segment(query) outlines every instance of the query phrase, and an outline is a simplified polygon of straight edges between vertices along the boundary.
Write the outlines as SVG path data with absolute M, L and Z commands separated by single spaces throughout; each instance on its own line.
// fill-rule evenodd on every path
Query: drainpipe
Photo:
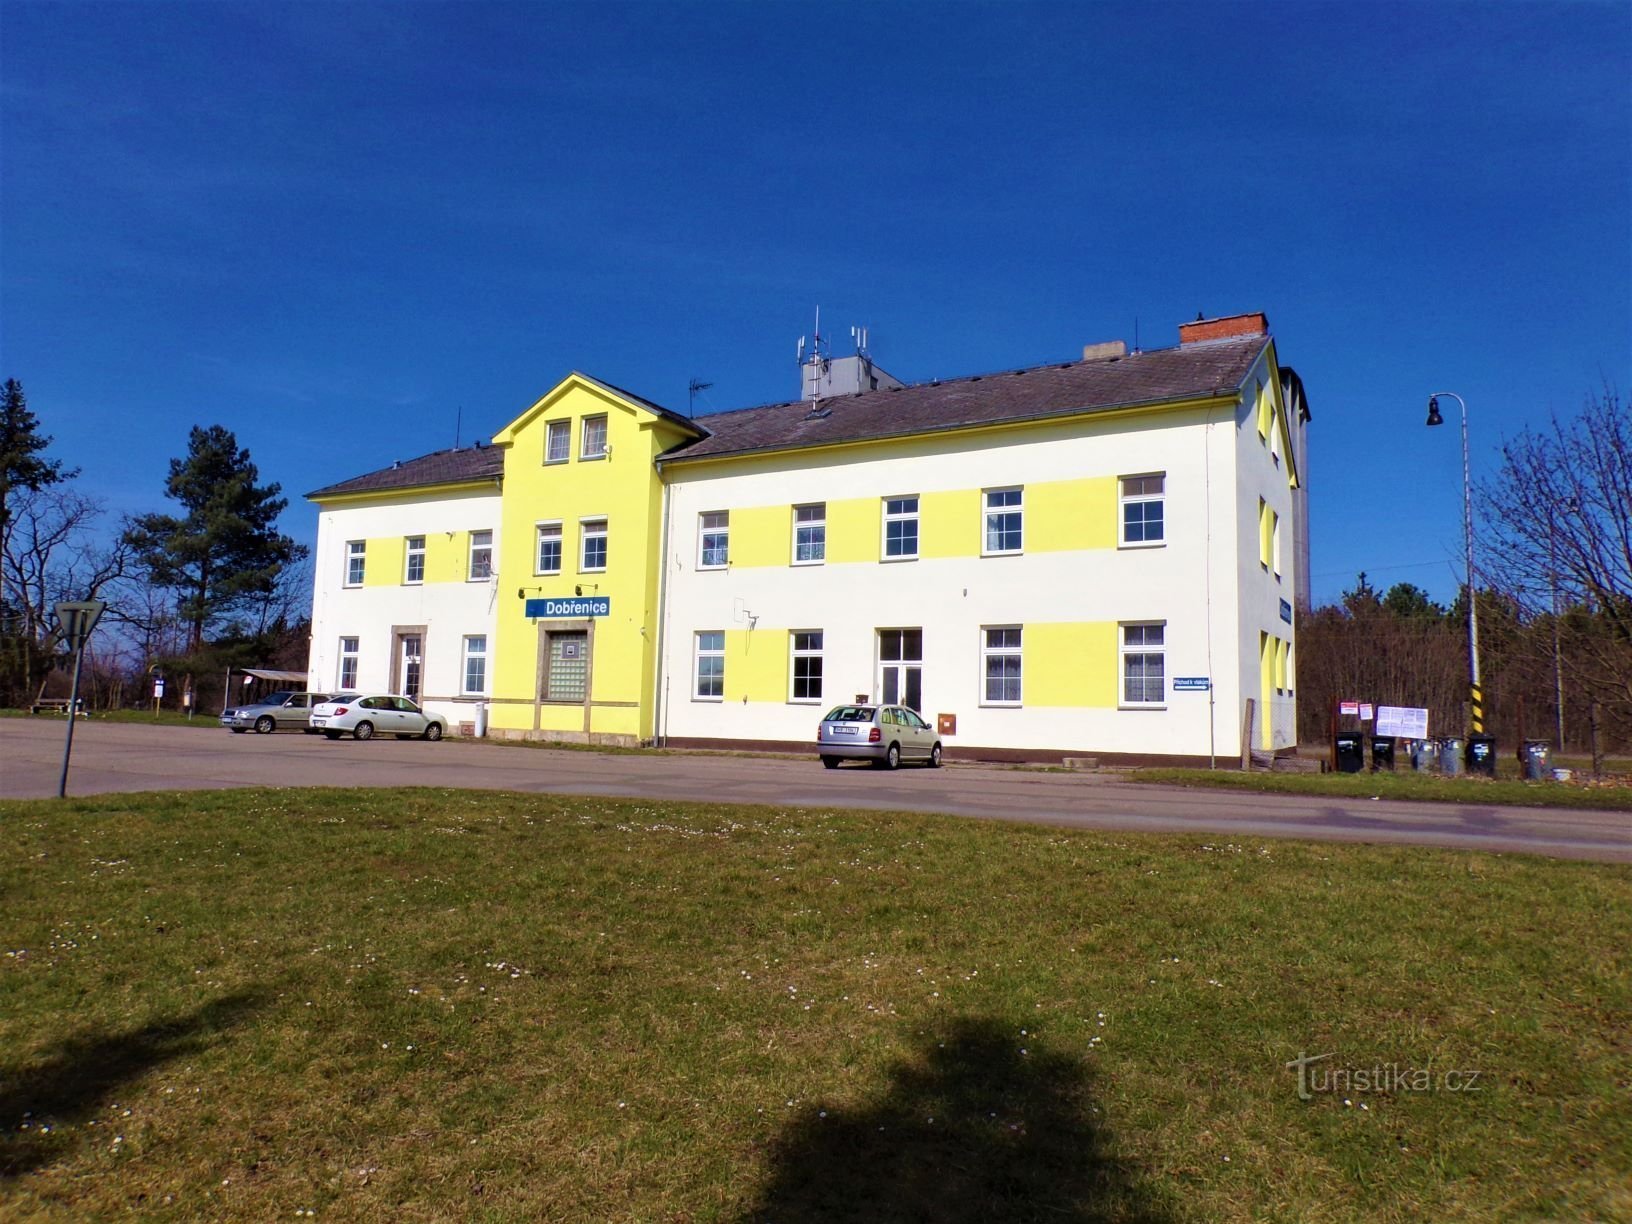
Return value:
M 656 746 L 662 747 L 667 728 L 665 713 L 666 669 L 665 658 L 666 636 L 666 606 L 668 579 L 668 552 L 670 535 L 671 489 L 663 474 L 661 460 L 655 465 L 662 487 L 663 509 L 659 564 L 657 633 L 654 662 L 653 715 L 653 739 Z

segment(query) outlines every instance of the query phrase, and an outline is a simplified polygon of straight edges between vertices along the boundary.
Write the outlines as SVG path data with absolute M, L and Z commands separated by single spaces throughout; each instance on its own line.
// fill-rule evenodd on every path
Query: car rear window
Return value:
M 825 716 L 824 721 L 843 722 L 872 722 L 874 715 L 874 711 L 872 707 L 856 706 L 837 706 Z

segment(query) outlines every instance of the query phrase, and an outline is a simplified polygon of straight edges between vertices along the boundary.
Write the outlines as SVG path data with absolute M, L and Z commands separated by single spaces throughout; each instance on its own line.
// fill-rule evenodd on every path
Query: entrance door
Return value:
M 405 634 L 400 637 L 398 673 L 401 679 L 401 693 L 417 702 L 420 698 L 422 674 L 422 637 L 418 634 Z
M 549 701 L 583 702 L 587 695 L 589 668 L 587 633 L 578 631 L 551 631 L 548 636 L 549 650 L 543 698 Z
M 883 704 L 900 704 L 920 713 L 922 705 L 922 629 L 879 629 L 879 701 Z

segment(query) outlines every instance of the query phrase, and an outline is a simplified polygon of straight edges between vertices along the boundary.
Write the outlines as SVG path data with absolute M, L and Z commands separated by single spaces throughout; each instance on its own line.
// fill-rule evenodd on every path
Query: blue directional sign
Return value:
M 1291 624 L 1293 611 L 1291 603 L 1284 599 L 1279 600 L 1279 610 L 1280 618 L 1286 623 Z
M 1173 677 L 1173 688 L 1174 692 L 1189 691 L 1209 691 L 1211 687 L 1210 677 Z
M 602 596 L 586 597 L 543 598 L 525 600 L 525 613 L 528 618 L 542 619 L 551 618 L 588 618 L 609 616 L 611 598 Z

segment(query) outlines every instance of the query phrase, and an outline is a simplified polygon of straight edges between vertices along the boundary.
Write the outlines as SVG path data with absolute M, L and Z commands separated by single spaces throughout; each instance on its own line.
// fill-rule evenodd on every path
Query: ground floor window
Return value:
M 340 637 L 337 682 L 339 690 L 352 690 L 357 688 L 359 660 L 359 637 Z
M 482 694 L 486 692 L 487 640 L 486 635 L 469 635 L 464 638 L 464 682 L 463 693 L 468 694 Z
M 584 702 L 588 693 L 589 665 L 588 633 L 583 631 L 552 631 L 547 634 L 548 650 L 544 692 L 544 700 L 559 702 Z
M 1165 623 L 1146 623 L 1121 625 L 1121 655 L 1122 701 L 1124 705 L 1133 706 L 1161 705 L 1165 699 Z
M 790 636 L 791 662 L 791 683 L 790 700 L 797 702 L 807 701 L 820 702 L 823 695 L 823 633 L 819 631 L 795 631 Z
M 700 700 L 723 700 L 724 651 L 724 631 L 702 631 L 695 634 L 694 697 Z
M 920 712 L 922 708 L 923 635 L 921 628 L 906 629 L 882 629 L 878 631 L 879 701 L 885 704 L 900 704 Z
M 1020 705 L 1022 690 L 1022 629 L 1016 626 L 983 629 L 983 670 L 984 678 L 983 705 Z

